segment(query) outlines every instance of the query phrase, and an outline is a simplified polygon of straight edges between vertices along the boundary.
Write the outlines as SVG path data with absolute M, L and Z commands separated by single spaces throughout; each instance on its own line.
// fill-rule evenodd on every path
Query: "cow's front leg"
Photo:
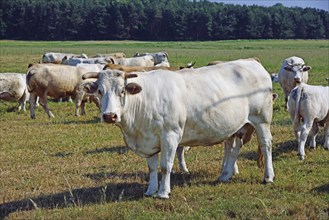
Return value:
M 151 157 L 147 158 L 147 162 L 149 170 L 149 182 L 147 191 L 144 193 L 146 197 L 147 196 L 153 196 L 158 190 L 158 154 L 156 154 Z
M 161 156 L 160 165 L 162 176 L 159 192 L 158 191 L 157 197 L 160 198 L 168 199 L 171 191 L 170 186 L 170 176 L 173 165 L 174 159 L 175 156 L 178 143 L 177 135 L 175 134 L 171 135 L 167 134 L 165 138 L 164 137 L 161 143 Z

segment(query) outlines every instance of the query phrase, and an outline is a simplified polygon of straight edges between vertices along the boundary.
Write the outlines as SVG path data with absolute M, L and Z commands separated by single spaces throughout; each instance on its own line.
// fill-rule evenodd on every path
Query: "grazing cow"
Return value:
M 101 97 L 101 114 L 104 122 L 113 123 L 120 127 L 124 137 L 125 142 L 129 148 L 139 155 L 146 158 L 150 172 L 150 181 L 145 195 L 151 196 L 157 193 L 158 198 L 169 198 L 170 188 L 170 175 L 177 147 L 182 146 L 214 145 L 226 140 L 249 123 L 255 129 L 261 151 L 264 156 L 264 172 L 263 183 L 273 182 L 274 174 L 272 162 L 272 147 L 270 127 L 272 116 L 272 84 L 270 76 L 260 63 L 256 61 L 241 60 L 221 64 L 182 71 L 157 70 L 149 72 L 135 73 L 127 73 L 115 70 L 105 70 L 101 72 L 84 74 L 83 78 L 99 78 L 90 88 L 90 93 L 97 90 Z M 161 151 L 160 165 L 162 174 L 162 178 L 159 191 L 158 190 L 158 155 Z
M 65 57 L 69 58 L 73 57 L 84 58 L 88 58 L 86 54 L 82 53 L 81 55 L 69 53 L 60 53 L 48 52 L 43 55 L 41 63 L 61 63 L 63 58 Z
M 28 101 L 30 95 L 27 89 L 26 84 L 26 74 L 14 73 L 0 73 L 0 98 L 1 100 L 10 101 L 18 101 L 19 105 L 18 109 L 19 111 L 21 110 L 26 111 L 26 101 Z
M 37 64 L 33 65 L 29 65 L 27 76 L 27 87 L 30 94 L 30 116 L 33 120 L 35 117 L 35 101 L 37 96 L 39 96 L 40 103 L 50 118 L 55 116 L 53 114 L 50 110 L 47 103 L 47 96 L 57 99 L 63 97 L 72 96 L 74 99 L 77 94 L 77 87 L 85 81 L 80 77 L 85 73 L 89 71 L 83 68 L 64 65 L 52 64 Z M 78 99 L 75 100 L 77 103 Z
M 170 67 L 169 60 L 168 61 L 169 57 L 168 54 L 165 52 L 157 52 L 155 53 L 137 53 L 133 56 L 136 57 L 140 57 L 148 55 L 151 55 L 154 59 L 154 64 L 155 66 L 159 66 Z
M 104 57 L 113 57 L 117 59 L 120 58 L 124 58 L 126 57 L 125 53 L 121 52 L 115 52 L 117 53 L 102 54 L 97 54 L 91 58 Z
M 286 59 L 284 61 L 278 73 L 278 81 L 282 88 L 285 96 L 285 103 L 286 105 L 291 91 L 297 84 L 302 82 L 307 83 L 308 81 L 308 71 L 311 70 L 311 67 L 306 65 L 303 59 L 298 57 L 293 56 Z
M 125 58 L 115 59 L 111 58 L 111 62 L 108 63 L 118 64 L 124 66 L 138 66 L 153 67 L 154 65 L 154 58 L 150 55 L 145 55 L 147 56 L 137 57 Z
M 305 143 L 309 133 L 311 129 L 312 131 L 310 147 L 316 149 L 316 138 L 320 125 L 325 125 L 324 134 L 325 132 L 325 139 L 324 148 L 329 149 L 329 87 L 308 85 L 309 84 L 302 83 L 291 91 L 290 96 L 288 102 L 288 108 L 290 115 L 291 119 L 293 123 L 295 133 L 298 143 L 298 152 L 300 160 L 303 160 L 305 157 Z

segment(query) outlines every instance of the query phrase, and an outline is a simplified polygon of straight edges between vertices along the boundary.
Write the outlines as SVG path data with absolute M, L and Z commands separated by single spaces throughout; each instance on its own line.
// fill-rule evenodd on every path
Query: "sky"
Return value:
M 324 10 L 329 11 L 329 0 L 212 0 L 210 1 L 218 2 L 222 2 L 228 4 L 253 5 L 257 5 L 269 7 L 275 5 L 276 3 L 280 3 L 287 7 L 300 7 L 305 8 L 307 7 L 320 9 Z

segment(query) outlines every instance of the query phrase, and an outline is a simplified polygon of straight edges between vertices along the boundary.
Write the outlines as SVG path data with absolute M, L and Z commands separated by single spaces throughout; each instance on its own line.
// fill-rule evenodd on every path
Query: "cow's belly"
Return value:
M 126 144 L 132 151 L 140 156 L 145 158 L 150 157 L 157 153 L 161 151 L 160 146 L 159 136 L 157 135 L 153 132 L 148 132 L 142 129 L 141 130 L 137 130 L 131 133 L 125 132 L 123 130 L 124 139 Z

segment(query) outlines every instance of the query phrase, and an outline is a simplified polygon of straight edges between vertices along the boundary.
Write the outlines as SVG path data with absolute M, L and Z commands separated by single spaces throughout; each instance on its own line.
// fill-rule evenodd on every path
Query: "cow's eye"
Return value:
M 287 71 L 292 71 L 292 68 L 288 66 L 287 66 L 283 68 Z
M 98 93 L 101 97 L 103 95 L 101 89 L 98 89 Z

